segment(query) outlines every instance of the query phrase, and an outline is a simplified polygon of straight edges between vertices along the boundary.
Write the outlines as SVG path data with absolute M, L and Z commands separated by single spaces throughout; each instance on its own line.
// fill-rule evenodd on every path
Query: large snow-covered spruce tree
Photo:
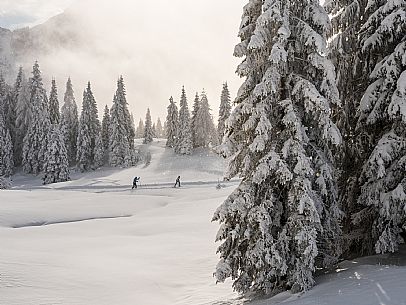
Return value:
M 219 142 L 221 143 L 222 140 L 224 136 L 225 132 L 226 121 L 230 115 L 231 111 L 231 101 L 230 94 L 227 83 L 224 83 L 221 95 L 218 124 L 217 129 L 218 130 Z
M 194 125 L 195 131 L 194 129 L 195 141 L 195 147 L 209 147 L 210 144 L 216 145 L 218 142 L 218 136 L 214 124 L 212 116 L 210 112 L 211 111 L 206 93 L 203 90 L 201 97 L 198 110 L 195 118 Z
M 137 162 L 135 153 L 134 149 L 135 145 L 134 141 L 135 139 L 136 133 L 133 114 L 129 111 L 128 107 L 128 103 L 126 97 L 126 93 L 124 81 L 123 76 L 120 76 L 117 82 L 117 89 L 115 98 L 117 102 L 113 101 L 113 106 L 117 104 L 117 103 L 121 105 L 122 109 L 119 111 L 122 111 L 123 119 L 122 123 L 124 124 L 125 133 L 130 149 L 130 154 L 129 165 L 133 165 Z
M 31 117 L 27 132 L 23 141 L 23 160 L 22 162 L 24 173 L 37 174 L 42 171 L 45 158 L 45 153 L 47 149 L 48 139 L 48 135 L 51 126 L 48 109 L 48 104 L 46 92 L 43 86 L 41 74 L 38 63 L 36 61 L 33 67 L 32 76 L 29 81 L 30 99 L 29 101 L 31 110 Z
M 68 78 L 66 86 L 66 90 L 64 96 L 64 102 L 61 109 L 61 130 L 63 134 L 65 141 L 65 145 L 68 155 L 69 164 L 72 165 L 76 164 L 77 150 L 77 143 L 79 123 L 78 110 L 74 95 L 72 83 L 70 78 Z
M 125 85 L 122 77 L 121 76 L 117 82 L 117 89 L 113 101 L 113 105 L 110 112 L 110 148 L 109 161 L 110 165 L 115 167 L 122 166 L 127 167 L 132 165 L 132 150 L 130 141 L 133 141 L 135 135 L 130 135 L 130 119 L 126 97 Z
M 50 131 L 48 146 L 45 154 L 45 158 L 43 168 L 44 173 L 43 182 L 45 184 L 49 184 L 68 181 L 69 179 L 69 164 L 67 151 L 65 145 L 65 140 L 58 124 L 53 124 Z
M 77 159 L 76 157 L 77 167 L 82 171 L 87 171 L 94 168 L 94 163 L 96 142 L 96 138 L 99 133 L 101 128 L 98 118 L 96 102 L 92 92 L 90 82 L 89 82 L 83 94 L 83 99 L 82 110 L 79 122 L 78 134 L 77 141 Z
M 232 277 L 236 291 L 245 292 L 252 290 L 271 293 L 281 289 L 306 290 L 314 284 L 313 273 L 316 267 L 329 267 L 340 254 L 340 232 L 339 221 L 341 214 L 337 201 L 337 192 L 330 146 L 340 144 L 341 136 L 336 126 L 330 119 L 332 105 L 339 102 L 333 65 L 323 56 L 326 46 L 326 35 L 330 28 L 329 18 L 317 0 L 291 1 L 265 0 L 251 0 L 245 5 L 239 35 L 242 42 L 235 47 L 235 55 L 244 59 L 237 69 L 238 74 L 245 79 L 236 99 L 236 107 L 230 116 L 226 133 L 221 149 L 224 155 L 231 158 L 227 178 L 240 175 L 243 179 L 240 185 L 218 209 L 212 219 L 222 224 L 216 239 L 222 242 L 218 250 L 221 257 L 215 274 L 219 282 Z
M 170 103 L 167 109 L 168 111 L 166 121 L 166 128 L 165 126 L 166 134 L 167 138 L 166 147 L 174 148 L 176 146 L 178 137 L 179 123 L 179 118 L 178 109 L 173 99 L 173 97 L 170 97 Z
M 179 117 L 178 136 L 178 140 L 175 147 L 175 153 L 183 155 L 190 155 L 193 150 L 193 143 L 191 129 L 191 120 L 189 111 L 188 106 L 186 92 L 183 86 L 180 102 Z
M 360 30 L 360 46 L 364 60 L 363 73 L 370 77 L 369 85 L 362 98 L 358 110 L 357 133 L 359 137 L 358 144 L 364 157 L 359 180 L 361 184 L 361 190 L 357 201 L 360 211 L 353 216 L 355 223 L 365 230 L 362 240 L 363 246 L 367 248 L 365 252 L 370 253 L 374 251 L 378 253 L 393 252 L 397 251 L 400 244 L 405 242 L 401 235 L 406 233 L 406 177 L 405 173 L 406 159 L 406 11 L 406 3 L 402 1 L 388 0 L 390 1 L 369 1 L 364 13 L 365 21 Z
M 153 142 L 154 133 L 153 130 L 152 121 L 149 107 L 147 110 L 145 121 L 144 136 L 144 138 L 143 143 L 146 144 Z

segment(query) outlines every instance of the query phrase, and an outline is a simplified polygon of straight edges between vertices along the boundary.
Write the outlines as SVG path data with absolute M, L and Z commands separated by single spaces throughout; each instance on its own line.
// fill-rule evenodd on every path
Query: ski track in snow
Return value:
M 143 190 L 174 189 L 174 183 L 166 183 L 144 184 L 139 185 L 137 189 L 132 189 L 130 185 L 98 185 L 94 183 L 86 185 L 78 186 L 80 185 L 70 186 L 64 186 L 56 188 L 53 188 L 49 186 L 34 186 L 29 188 L 23 187 L 14 187 L 13 190 L 26 190 L 30 191 L 48 189 L 62 191 L 82 191 L 98 193 L 116 192 L 120 192 L 128 190 L 134 191 Z M 217 186 L 219 183 L 219 181 L 197 181 L 191 182 L 182 182 L 182 186 L 175 188 L 180 190 L 190 188 L 202 187 L 213 186 Z M 224 189 L 224 187 L 234 186 L 240 181 L 235 179 L 230 181 L 221 181 L 220 183 Z

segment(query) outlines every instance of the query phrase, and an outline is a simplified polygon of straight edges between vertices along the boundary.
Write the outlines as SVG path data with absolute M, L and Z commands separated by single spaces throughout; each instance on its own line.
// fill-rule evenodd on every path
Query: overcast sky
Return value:
M 208 95 L 213 115 L 217 116 L 222 83 L 228 81 L 233 99 L 242 81 L 234 73 L 240 60 L 232 56 L 235 44 L 239 41 L 237 36 L 243 7 L 247 0 L 157 0 L 151 1 L 135 0 L 1 0 L 0 15 L 0 26 L 11 28 L 41 23 L 53 16 L 67 9 L 81 21 L 71 25 L 80 33 L 86 33 L 94 48 L 90 51 L 86 42 L 81 48 L 70 51 L 57 51 L 45 57 L 40 54 L 33 54 L 29 61 L 38 60 L 48 89 L 51 77 L 56 77 L 59 89 L 59 96 L 62 97 L 67 76 L 72 76 L 78 106 L 81 107 L 82 93 L 86 83 L 90 79 L 101 111 L 107 103 L 110 107 L 118 76 L 123 73 L 126 84 L 130 109 L 134 113 L 137 120 L 145 115 L 147 106 L 151 108 L 151 112 L 154 120 L 158 117 L 165 118 L 169 98 L 172 94 L 175 101 L 179 101 L 182 84 L 186 89 L 190 107 L 195 94 L 205 89 Z

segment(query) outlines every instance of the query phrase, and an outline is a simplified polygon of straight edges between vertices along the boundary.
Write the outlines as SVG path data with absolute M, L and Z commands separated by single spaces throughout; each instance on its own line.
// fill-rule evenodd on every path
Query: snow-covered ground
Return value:
M 369 258 L 344 263 L 337 272 L 318 278 L 319 285 L 306 294 L 300 295 L 281 294 L 273 298 L 249 302 L 240 298 L 232 291 L 230 283 L 216 285 L 212 275 L 217 261 L 214 238 L 219 225 L 209 222 L 216 208 L 236 186 L 238 182 L 227 182 L 224 188 L 217 190 L 216 185 L 222 174 L 224 162 L 215 155 L 202 151 L 190 157 L 179 157 L 164 148 L 164 141 L 159 141 L 148 147 L 152 155 L 151 164 L 129 169 L 106 169 L 84 174 L 73 174 L 73 181 L 44 187 L 39 178 L 18 175 L 14 177 L 14 189 L 0 192 L 0 305 L 116 305 L 215 304 L 238 304 L 267 305 L 281 303 L 286 305 L 329 304 L 401 305 L 406 303 L 406 251 L 400 254 Z M 141 188 L 131 191 L 132 176 L 141 176 Z M 179 174 L 184 184 L 179 190 L 171 187 Z
M 396 305 L 406 305 L 406 247 L 400 253 L 361 258 L 353 261 L 346 261 L 341 263 L 338 269 L 334 272 L 317 278 L 317 284 L 313 289 L 306 293 L 299 295 L 292 295 L 288 292 L 282 293 L 270 299 L 250 302 L 250 305 L 272 305 L 276 304 L 291 305 Z

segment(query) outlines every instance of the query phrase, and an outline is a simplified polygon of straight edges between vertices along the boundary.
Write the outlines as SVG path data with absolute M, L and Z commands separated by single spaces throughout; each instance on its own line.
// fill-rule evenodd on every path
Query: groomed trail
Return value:
M 186 182 L 182 182 L 181 187 L 174 187 L 174 183 L 162 183 L 140 184 L 135 188 L 133 190 L 131 185 L 99 185 L 95 184 L 81 185 L 74 185 L 70 186 L 70 185 L 58 187 L 57 190 L 62 191 L 82 191 L 99 193 L 110 192 L 114 192 L 133 191 L 131 192 L 146 190 L 171 189 L 180 189 L 178 190 L 186 189 L 202 187 L 207 187 L 212 186 L 216 188 L 219 187 L 223 188 L 229 186 L 233 186 L 238 184 L 239 180 L 235 179 L 228 181 L 202 181 Z M 57 189 L 49 186 L 37 186 L 33 185 L 35 186 L 14 187 L 13 190 L 24 190 L 28 191 L 46 189 L 44 188 L 53 189 Z

